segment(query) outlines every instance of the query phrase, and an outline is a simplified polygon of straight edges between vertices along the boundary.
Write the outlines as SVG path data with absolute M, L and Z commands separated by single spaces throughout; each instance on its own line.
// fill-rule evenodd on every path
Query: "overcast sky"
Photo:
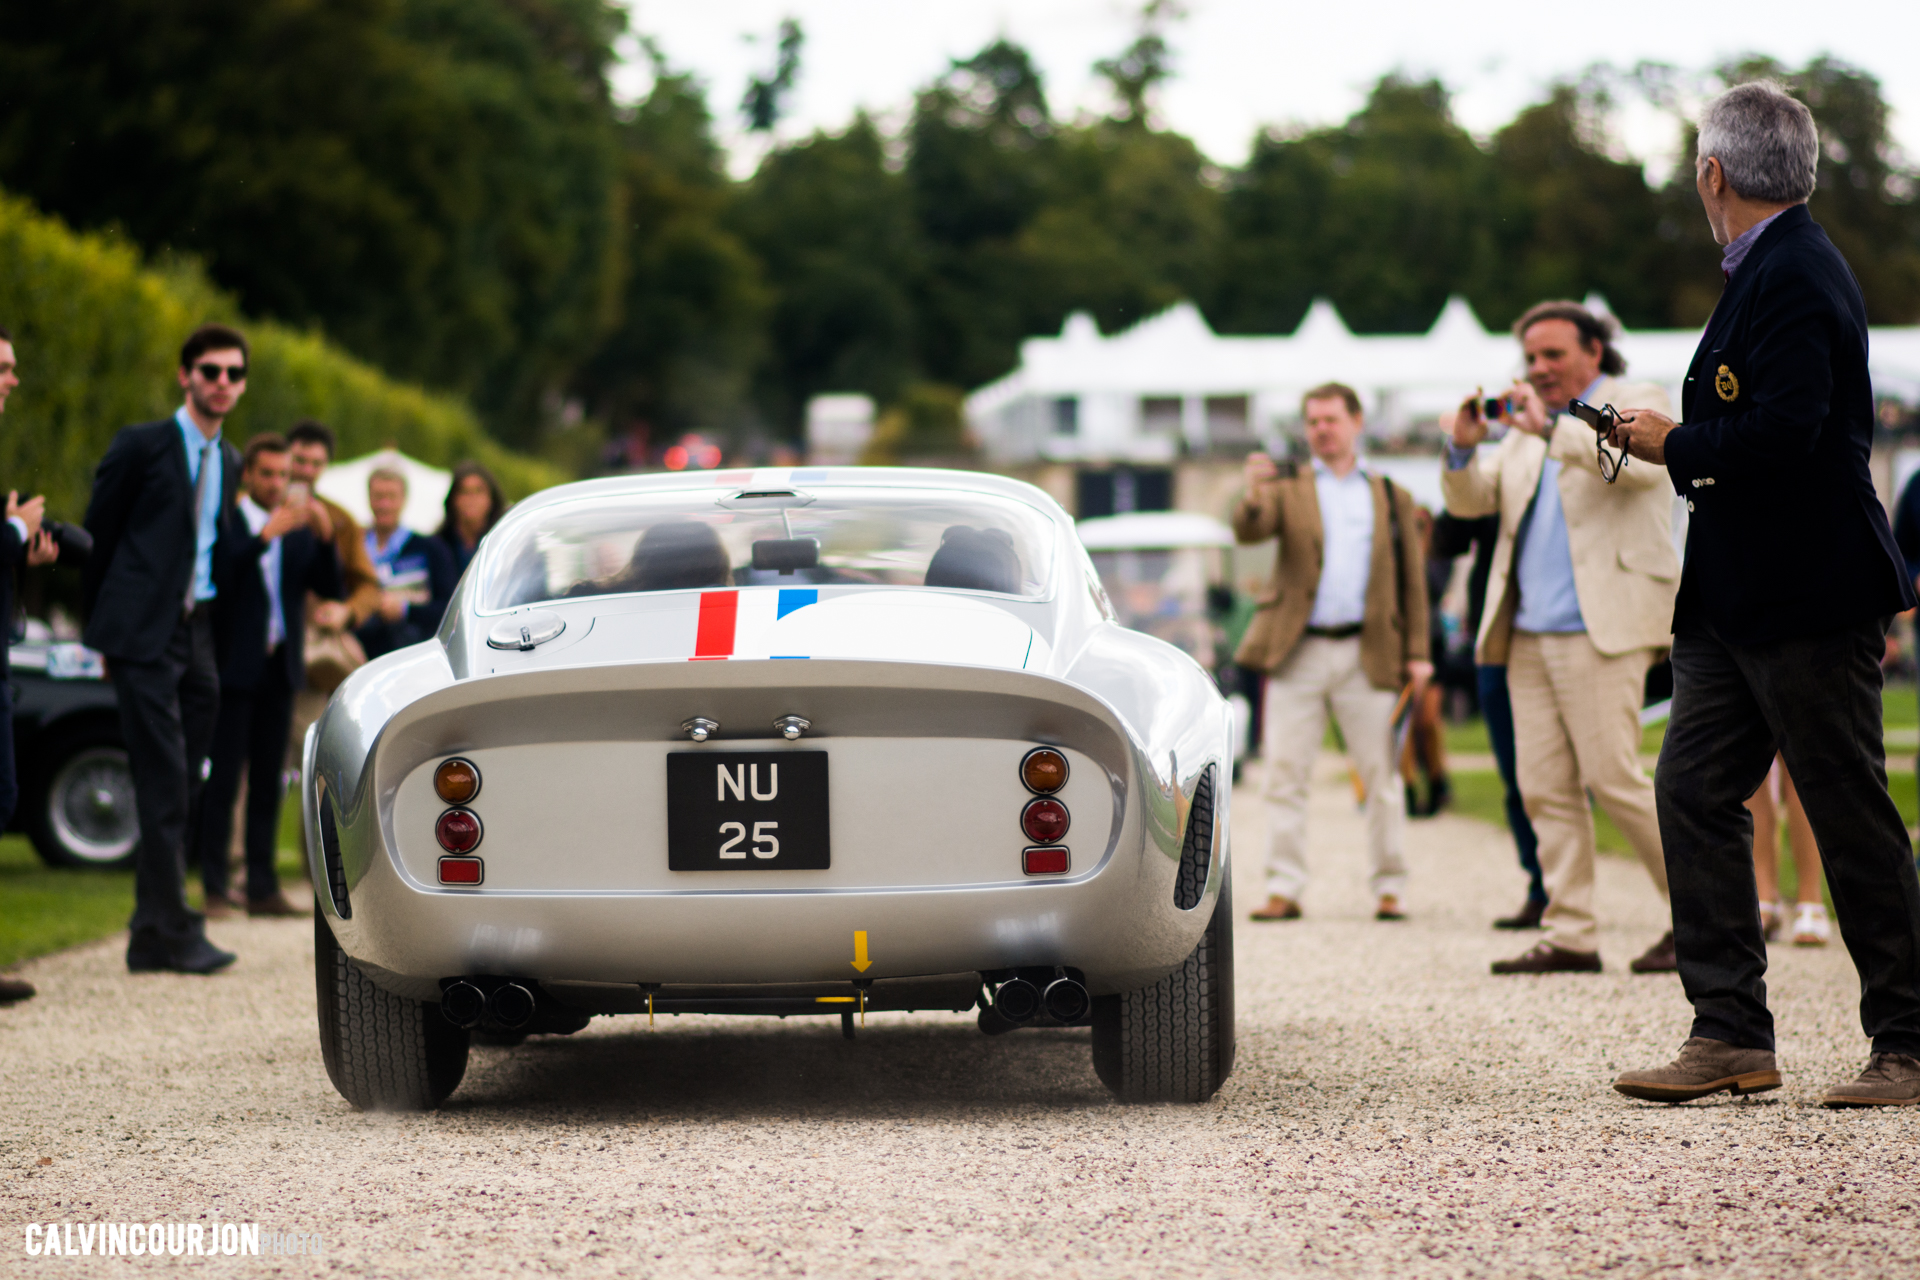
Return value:
M 1177 77 L 1160 95 L 1160 116 L 1222 164 L 1240 164 L 1257 129 L 1269 124 L 1337 122 L 1353 112 L 1378 76 L 1393 69 L 1438 77 L 1454 92 L 1457 117 L 1471 130 L 1484 135 L 1542 96 L 1546 86 L 1599 60 L 1626 67 L 1645 59 L 1704 69 L 1727 57 L 1758 50 L 1795 66 L 1824 51 L 1877 75 L 1894 110 L 1894 133 L 1910 162 L 1920 162 L 1920 0 L 1751 0 L 1743 4 L 1708 4 L 1693 0 L 1611 0 L 1582 4 L 1510 1 L 1283 3 L 1273 0 L 1186 0 L 1187 17 L 1168 32 L 1177 56 Z M 773 31 L 784 16 L 798 17 L 806 36 L 802 74 L 780 137 L 842 127 L 858 108 L 895 116 L 909 106 L 914 90 L 1000 34 L 1024 45 L 1038 60 L 1055 115 L 1106 110 L 1111 100 L 1090 66 L 1131 42 L 1140 4 L 1113 0 L 628 0 L 635 30 L 655 36 L 672 64 L 700 75 L 738 171 L 749 171 L 761 146 L 740 134 L 738 106 L 748 75 L 771 69 Z M 1648 108 L 1630 107 L 1615 122 L 1621 147 L 1663 171 L 1678 141 L 1670 119 Z M 650 77 L 637 55 L 619 70 L 615 84 L 625 97 L 644 93 Z

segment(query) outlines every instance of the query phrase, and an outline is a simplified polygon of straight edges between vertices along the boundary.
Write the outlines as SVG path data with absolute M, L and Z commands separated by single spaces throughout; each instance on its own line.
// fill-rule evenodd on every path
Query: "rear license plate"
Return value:
M 826 869 L 830 866 L 827 755 L 822 751 L 725 752 L 670 752 L 667 757 L 669 870 L 692 871 Z

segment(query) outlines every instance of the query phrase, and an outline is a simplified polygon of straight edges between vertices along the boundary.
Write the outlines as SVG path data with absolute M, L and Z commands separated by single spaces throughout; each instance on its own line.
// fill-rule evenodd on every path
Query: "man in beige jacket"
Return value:
M 1304 851 L 1308 783 L 1331 709 L 1367 795 L 1367 832 L 1377 919 L 1400 920 L 1406 872 L 1403 854 L 1404 795 L 1391 750 L 1393 711 L 1404 682 L 1422 683 L 1431 676 L 1424 552 L 1411 495 L 1362 467 L 1357 448 L 1363 425 L 1359 396 L 1348 386 L 1332 383 L 1308 391 L 1303 399 L 1304 431 L 1312 457 L 1311 468 L 1283 467 L 1262 452 L 1248 456 L 1245 494 L 1233 513 L 1235 535 L 1242 544 L 1278 538 L 1276 569 L 1236 656 L 1241 665 L 1267 672 L 1264 724 L 1269 839 L 1267 904 L 1252 916 L 1257 920 L 1297 919 L 1307 875 Z
M 1489 429 L 1479 393 L 1464 403 L 1454 418 L 1442 483 L 1447 509 L 1459 517 L 1501 517 L 1475 659 L 1483 665 L 1506 665 L 1513 712 L 1519 788 L 1539 840 L 1539 856 L 1549 897 L 1543 941 L 1519 957 L 1494 963 L 1494 973 L 1600 972 L 1593 894 L 1595 846 L 1589 792 L 1631 843 L 1664 898 L 1668 887 L 1652 783 L 1638 760 L 1644 681 L 1657 650 L 1667 647 L 1680 563 L 1671 538 L 1671 490 L 1664 467 L 1640 462 L 1621 468 L 1612 484 L 1603 479 L 1595 430 L 1565 411 L 1574 398 L 1595 405 L 1667 406 L 1669 397 L 1658 386 L 1622 382 L 1625 362 L 1610 344 L 1612 326 L 1574 302 L 1546 302 L 1531 308 L 1514 327 L 1525 352 L 1527 376 L 1504 395 L 1501 415 L 1510 428 L 1496 447 L 1476 451 Z M 1671 931 L 1630 966 L 1638 973 L 1674 969 Z

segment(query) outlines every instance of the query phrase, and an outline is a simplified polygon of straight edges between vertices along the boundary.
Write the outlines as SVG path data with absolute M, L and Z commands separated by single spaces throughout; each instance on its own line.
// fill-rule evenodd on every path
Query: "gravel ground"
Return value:
M 1823 1112 L 1818 1094 L 1864 1062 L 1852 972 L 1843 952 L 1776 949 L 1773 987 L 1787 1087 L 1763 1099 L 1671 1108 L 1625 1101 L 1607 1087 L 1615 1070 L 1665 1060 L 1685 1036 L 1687 1013 L 1674 976 L 1631 976 L 1624 964 L 1662 930 L 1661 906 L 1635 863 L 1603 858 L 1599 884 L 1607 974 L 1492 979 L 1486 962 L 1527 942 L 1485 927 L 1522 892 L 1503 832 L 1449 816 L 1411 825 L 1410 922 L 1372 922 L 1356 814 L 1331 761 L 1323 763 L 1312 816 L 1318 880 L 1301 923 L 1238 926 L 1239 1053 L 1235 1074 L 1209 1106 L 1124 1108 L 1110 1100 L 1090 1070 L 1086 1031 L 1029 1031 L 989 1041 L 957 1015 L 876 1015 L 852 1044 L 832 1020 L 602 1019 L 581 1035 L 476 1050 L 464 1085 L 438 1114 L 403 1117 L 355 1114 L 330 1088 L 315 1044 L 310 925 L 253 921 L 213 927 L 243 960 L 220 978 L 126 975 L 116 939 L 29 965 L 40 998 L 0 1012 L 0 1203 L 14 1233 L 31 1222 L 254 1220 L 270 1232 L 318 1233 L 322 1256 L 168 1260 L 224 1274 L 471 1275 L 1170 1276 L 1913 1276 L 1920 1273 L 1919 1113 Z M 0 1274 L 133 1274 L 154 1259 L 24 1259 L 18 1233 L 0 1245 Z M 1259 803 L 1243 786 L 1234 816 L 1242 910 L 1261 899 Z

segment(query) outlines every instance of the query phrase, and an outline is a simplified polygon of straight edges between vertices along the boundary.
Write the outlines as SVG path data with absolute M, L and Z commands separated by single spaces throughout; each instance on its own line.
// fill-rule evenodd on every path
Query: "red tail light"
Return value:
M 481 842 L 483 833 L 479 817 L 471 811 L 460 808 L 453 808 L 444 812 L 437 821 L 435 830 L 438 841 L 450 854 L 465 854 L 471 852 Z
M 1063 839 L 1069 828 L 1070 818 L 1067 808 L 1059 801 L 1047 797 L 1028 802 L 1021 815 L 1021 826 L 1028 838 L 1038 844 L 1054 844 Z
M 1026 848 L 1023 857 L 1023 871 L 1028 875 L 1064 874 L 1069 868 L 1069 851 L 1066 847 Z
M 438 862 L 439 879 L 442 884 L 455 885 L 480 885 L 483 880 L 483 864 L 481 859 L 468 857 L 442 857 Z

